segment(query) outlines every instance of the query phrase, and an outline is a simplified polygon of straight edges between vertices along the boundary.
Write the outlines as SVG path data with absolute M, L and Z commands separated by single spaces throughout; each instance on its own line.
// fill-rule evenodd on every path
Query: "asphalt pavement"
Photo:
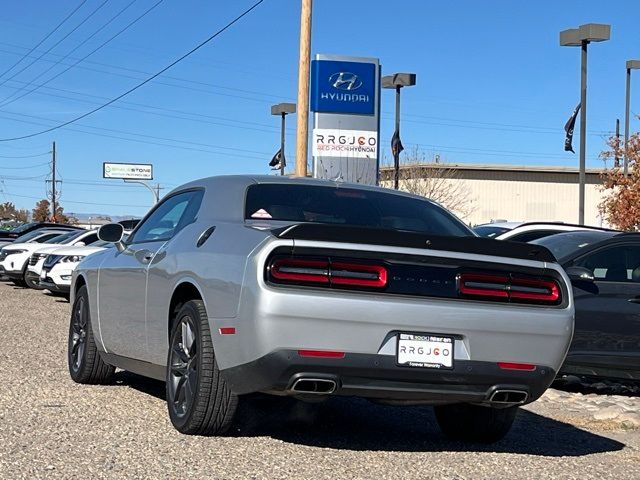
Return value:
M 553 394 L 521 410 L 510 434 L 502 441 L 492 445 L 475 445 L 449 441 L 441 436 L 430 407 L 383 407 L 364 400 L 337 398 L 317 406 L 276 397 L 256 396 L 242 403 L 237 427 L 227 436 L 216 438 L 181 435 L 172 428 L 166 412 L 163 384 L 124 372 L 118 372 L 113 386 L 86 386 L 74 384 L 67 375 L 66 346 L 70 305 L 63 299 L 0 282 L 0 364 L 4 386 L 0 390 L 0 479 L 201 478 L 226 479 L 468 479 L 640 479 L 640 430 L 627 423 L 585 421 L 581 408 L 568 408 L 568 404 L 582 401 L 579 393 Z M 625 404 L 632 410 L 640 405 L 640 398 L 631 396 Z M 598 396 L 610 406 L 615 396 Z

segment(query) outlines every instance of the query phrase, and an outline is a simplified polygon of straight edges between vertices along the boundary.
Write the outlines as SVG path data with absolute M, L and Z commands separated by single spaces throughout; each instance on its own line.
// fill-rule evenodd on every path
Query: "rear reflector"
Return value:
M 505 362 L 498 362 L 499 369 L 508 370 L 531 371 L 536 370 L 536 365 L 532 364 L 521 363 Z
M 226 335 L 235 334 L 236 332 L 236 331 L 235 327 L 222 327 L 220 328 L 219 329 L 219 333 L 222 335 Z
M 551 278 L 524 277 L 511 274 L 489 274 L 472 272 L 459 274 L 457 278 L 458 291 L 461 296 L 482 297 L 489 299 L 503 299 L 518 303 L 532 303 L 555 304 L 561 303 L 560 288 L 557 282 Z
M 304 357 L 328 358 L 345 358 L 345 352 L 332 351 L 318 350 L 298 350 L 299 356 Z
M 269 269 L 270 280 L 276 283 L 292 283 L 306 285 L 346 287 L 380 289 L 386 287 L 388 280 L 387 270 L 385 266 L 348 260 L 333 261 L 329 258 L 323 259 L 315 259 L 295 257 L 277 258 L 271 262 Z

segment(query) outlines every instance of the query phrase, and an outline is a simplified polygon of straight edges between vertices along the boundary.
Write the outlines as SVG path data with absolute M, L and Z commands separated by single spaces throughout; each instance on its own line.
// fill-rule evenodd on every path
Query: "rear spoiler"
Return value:
M 317 223 L 302 223 L 271 230 L 272 235 L 283 239 L 304 240 L 379 245 L 469 253 L 519 259 L 549 262 L 556 262 L 555 257 L 546 247 L 524 243 L 504 241 L 478 237 L 471 237 L 443 236 L 407 231 Z

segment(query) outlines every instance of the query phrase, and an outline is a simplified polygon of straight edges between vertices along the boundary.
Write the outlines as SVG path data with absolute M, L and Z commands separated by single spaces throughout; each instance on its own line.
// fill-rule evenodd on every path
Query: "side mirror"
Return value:
M 98 238 L 103 241 L 115 244 L 117 249 L 120 251 L 124 251 L 124 246 L 122 243 L 124 232 L 124 228 L 121 224 L 115 223 L 109 223 L 101 226 L 98 230 Z
M 573 266 L 567 268 L 566 272 L 572 282 L 584 282 L 593 283 L 595 279 L 593 271 L 583 267 Z

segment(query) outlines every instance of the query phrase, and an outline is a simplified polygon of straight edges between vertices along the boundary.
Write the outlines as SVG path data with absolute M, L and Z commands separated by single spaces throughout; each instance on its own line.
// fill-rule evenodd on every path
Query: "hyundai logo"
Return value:
M 363 83 L 357 75 L 353 73 L 349 72 L 336 72 L 329 77 L 329 82 L 331 86 L 337 89 L 345 91 L 352 91 L 356 90 L 361 87 Z

